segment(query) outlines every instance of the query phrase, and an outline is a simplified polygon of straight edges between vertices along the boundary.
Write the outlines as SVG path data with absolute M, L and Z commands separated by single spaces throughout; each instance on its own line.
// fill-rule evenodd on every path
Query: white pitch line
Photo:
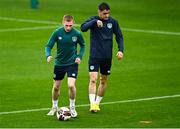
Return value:
M 23 22 L 32 23 L 46 24 L 57 25 L 61 25 L 61 23 L 60 22 L 46 21 L 39 20 L 25 19 L 14 18 L 6 17 L 1 17 L 0 15 L 0 20 L 11 21 Z M 80 24 L 74 24 L 74 26 L 80 27 Z
M 125 100 L 110 102 L 106 102 L 100 104 L 102 105 L 117 104 L 124 103 L 140 102 L 143 101 L 158 100 L 162 99 L 175 98 L 180 97 L 180 94 L 177 94 L 175 95 L 162 96 L 156 97 L 145 98 L 135 99 Z M 39 109 L 32 109 L 24 110 L 14 111 L 4 112 L 0 112 L 0 115 L 14 114 L 21 113 L 31 112 L 40 111 L 48 110 L 51 108 L 41 108 Z M 77 107 L 86 107 L 90 105 L 88 104 L 84 104 L 80 105 L 75 106 Z
M 137 29 L 127 28 L 123 28 L 124 31 L 136 32 L 147 33 L 157 34 L 170 35 L 175 35 L 179 36 L 180 34 L 180 32 L 172 32 L 164 31 L 150 30 Z
M 174 35 L 179 36 L 180 34 L 180 32 L 171 32 L 167 31 L 151 30 L 138 29 L 130 28 L 122 28 L 123 31 L 131 32 L 135 32 L 148 33 L 155 34 L 170 35 Z M 0 16 L 0 20 L 14 21 L 21 22 L 34 23 L 47 24 L 60 25 L 60 23 L 58 22 L 46 21 L 38 20 L 26 19 L 12 18 L 8 17 L 4 17 Z M 80 27 L 80 24 L 76 24 L 73 26 Z
M 19 28 L 15 28 L 11 29 L 13 28 L 5 29 L 0 29 L 0 33 L 3 32 L 12 32 L 23 31 L 36 30 L 40 30 L 47 29 L 56 28 L 59 26 L 37 26 L 35 27 L 31 27 Z
M 34 23 L 46 24 L 50 24 L 53 25 L 51 24 L 57 25 L 61 24 L 59 22 L 45 21 L 39 20 L 25 19 L 14 18 L 6 17 L 1 17 L 0 15 L 0 20 L 13 21 L 21 22 Z

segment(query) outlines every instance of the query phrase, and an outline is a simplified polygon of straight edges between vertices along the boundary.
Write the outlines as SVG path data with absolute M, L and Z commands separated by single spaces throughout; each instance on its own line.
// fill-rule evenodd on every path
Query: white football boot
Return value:
M 49 116 L 54 116 L 56 113 L 58 108 L 56 107 L 52 107 L 48 113 L 46 114 Z
M 73 118 L 77 117 L 78 114 L 77 113 L 75 109 L 75 107 L 70 107 L 71 118 L 72 116 Z

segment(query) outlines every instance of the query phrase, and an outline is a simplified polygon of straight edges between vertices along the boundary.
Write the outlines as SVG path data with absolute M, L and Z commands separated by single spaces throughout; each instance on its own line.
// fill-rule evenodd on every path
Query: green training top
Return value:
M 81 60 L 85 50 L 85 45 L 84 40 L 81 33 L 77 29 L 73 28 L 72 29 L 70 32 L 66 32 L 64 28 L 65 27 L 61 27 L 57 29 L 56 29 L 52 34 L 45 48 L 45 50 L 46 58 L 51 55 L 51 50 L 56 42 L 57 46 L 57 54 L 55 58 L 55 65 L 60 66 L 65 66 L 75 64 L 75 60 L 78 56 Z M 80 51 L 78 55 L 77 51 L 77 44 L 81 45 L 80 46 Z

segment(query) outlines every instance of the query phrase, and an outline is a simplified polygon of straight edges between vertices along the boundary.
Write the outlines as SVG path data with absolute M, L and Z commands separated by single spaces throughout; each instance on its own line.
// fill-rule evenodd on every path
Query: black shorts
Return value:
M 54 69 L 54 75 L 53 79 L 56 80 L 63 80 L 64 77 L 67 72 L 67 76 L 69 77 L 76 78 L 78 73 L 78 64 L 72 64 L 74 65 L 62 66 L 55 66 Z
M 109 75 L 110 73 L 112 61 L 111 59 L 104 59 L 94 58 L 90 58 L 89 61 L 89 72 L 98 72 L 100 68 L 100 73 L 104 75 Z

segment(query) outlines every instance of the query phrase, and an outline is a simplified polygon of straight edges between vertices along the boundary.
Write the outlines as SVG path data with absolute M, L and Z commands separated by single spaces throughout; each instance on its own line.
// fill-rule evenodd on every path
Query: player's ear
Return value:
M 75 20 L 73 19 L 72 18 L 73 24 L 75 24 Z
M 62 23 L 63 26 L 64 24 L 64 20 L 63 19 L 61 23 Z
M 98 8 L 98 13 L 99 15 L 100 11 Z
M 98 9 L 98 14 L 101 18 L 101 10 Z

